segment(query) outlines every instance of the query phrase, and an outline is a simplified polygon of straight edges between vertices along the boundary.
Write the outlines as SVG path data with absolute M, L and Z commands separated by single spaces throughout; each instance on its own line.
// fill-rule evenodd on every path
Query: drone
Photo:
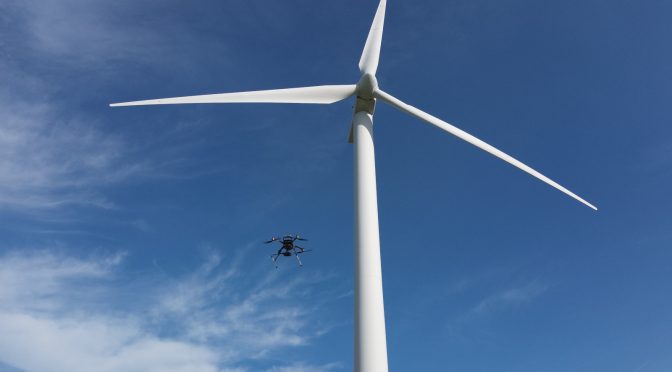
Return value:
M 277 261 L 280 256 L 284 256 L 288 257 L 294 255 L 298 262 L 299 266 L 303 266 L 299 256 L 304 253 L 311 251 L 299 246 L 295 244 L 295 241 L 307 241 L 307 239 L 303 238 L 298 235 L 286 235 L 281 238 L 272 237 L 272 238 L 264 243 L 268 244 L 278 241 L 282 246 L 276 253 L 270 256 L 272 261 L 277 269 L 278 269 Z

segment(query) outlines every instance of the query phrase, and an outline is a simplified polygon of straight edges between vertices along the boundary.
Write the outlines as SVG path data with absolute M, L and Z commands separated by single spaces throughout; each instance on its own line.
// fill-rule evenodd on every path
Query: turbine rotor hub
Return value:
M 355 92 L 358 98 L 363 98 L 361 99 L 369 100 L 374 99 L 374 93 L 378 88 L 378 84 L 377 80 L 375 76 L 368 73 L 365 73 L 361 78 L 357 84 Z

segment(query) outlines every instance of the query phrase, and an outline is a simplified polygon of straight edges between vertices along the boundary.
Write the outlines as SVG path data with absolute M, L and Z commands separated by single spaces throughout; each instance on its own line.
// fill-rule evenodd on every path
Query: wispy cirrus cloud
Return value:
M 179 340 L 159 337 L 148 330 L 142 319 L 131 313 L 118 313 L 99 304 L 114 291 L 110 281 L 115 275 L 122 260 L 122 254 L 85 259 L 56 254 L 50 251 L 43 250 L 28 253 L 16 251 L 0 256 L 0 333 L 4 334 L 0 341 L 0 359 L 4 363 L 26 371 L 55 371 L 59 370 L 82 371 L 94 369 L 102 371 L 157 371 L 161 370 L 182 371 L 216 371 L 217 353 L 207 347 Z
M 149 16 L 143 11 L 150 7 L 156 13 L 162 6 L 155 7 L 151 4 L 126 1 L 111 3 L 100 0 L 95 0 L 84 2 L 73 0 L 9 0 L 0 5 L 3 15 L 0 19 L 5 30 L 15 36 L 21 36 L 19 41 L 9 38 L 1 45 L 10 50 L 21 50 L 24 54 L 45 59 L 43 67 L 52 62 L 62 68 L 75 66 L 79 68 L 96 65 L 108 61 L 128 61 L 141 64 L 150 60 L 159 61 L 169 47 L 168 40 L 152 23 L 162 18 Z M 124 6 L 132 3 L 135 7 Z
M 0 314 L 0 327 L 4 336 L 0 344 L 0 355 L 5 363 L 27 371 L 88 371 L 92 370 L 107 371 L 217 371 L 217 353 L 209 348 L 184 342 L 161 338 L 147 333 L 132 320 L 100 316 L 78 316 L 58 318 L 17 313 L 4 313 Z
M 114 255 L 102 257 L 94 260 L 83 260 L 70 257 L 60 256 L 50 251 L 44 250 L 26 252 L 12 251 L 3 255 L 0 259 L 0 309 L 7 311 L 22 311 L 38 313 L 42 311 L 60 311 L 80 294 L 80 288 L 86 295 L 90 284 L 99 282 L 110 277 L 113 270 L 122 260 L 125 255 L 121 252 Z
M 465 304 L 472 303 L 462 308 L 446 325 L 446 329 L 454 340 L 467 343 L 478 342 L 486 342 L 493 339 L 495 334 L 490 324 L 493 319 L 500 319 L 504 316 L 509 316 L 514 312 L 525 312 L 527 306 L 537 300 L 549 290 L 549 286 L 537 280 L 533 280 L 504 286 L 497 284 L 496 289 L 490 288 L 485 291 L 474 286 L 475 281 L 471 279 L 463 283 L 472 283 L 461 289 L 465 291 L 455 294 L 460 296 L 473 298 L 477 300 L 465 301 Z M 479 286 L 486 285 L 491 288 L 492 283 L 480 283 Z M 488 282 L 495 278 L 489 278 Z M 485 277 L 492 275 L 488 273 Z M 502 278 L 497 278 L 500 282 Z
M 64 67 L 55 72 L 48 67 L 62 64 L 95 54 L 82 45 L 77 45 L 77 40 L 98 34 L 105 22 L 96 22 L 97 17 L 89 12 L 81 13 L 72 10 L 72 2 L 10 1 L 1 4 L 0 32 L 5 36 L 0 47 L 0 68 L 3 72 L 0 84 L 0 99 L 4 103 L 0 109 L 0 209 L 27 212 L 52 209 L 72 205 L 81 205 L 112 209 L 115 205 L 100 192 L 101 187 L 123 181 L 147 169 L 146 162 L 129 161 L 129 145 L 123 137 L 104 131 L 99 120 L 77 108 L 70 107 L 58 87 L 73 70 Z M 88 22 L 93 26 L 84 30 L 76 25 Z M 124 33 L 109 35 L 105 40 L 114 40 Z M 65 97 L 76 98 L 79 92 L 67 92 Z
M 122 138 L 104 133 L 93 123 L 88 123 L 77 118 L 59 118 L 59 113 L 51 104 L 22 101 L 11 97 L 9 93 L 0 91 L 0 98 L 7 104 L 0 107 L 0 207 L 29 210 L 54 208 L 66 205 L 88 205 L 111 209 L 114 205 L 99 192 L 99 187 L 124 180 L 143 170 L 143 164 L 125 161 L 126 146 Z
M 530 302 L 547 291 L 548 290 L 548 286 L 535 282 L 531 282 L 522 286 L 508 288 L 494 293 L 484 298 L 475 306 L 471 310 L 471 314 L 484 314 L 497 311 L 504 308 L 509 308 L 519 306 Z
M 119 207 L 105 189 L 133 180 L 145 180 L 154 176 L 170 178 L 193 178 L 229 170 L 231 166 L 193 157 L 194 151 L 210 151 L 198 145 L 208 135 L 202 135 L 198 140 L 183 132 L 198 127 L 197 123 L 163 123 L 160 136 L 125 132 L 123 124 L 106 122 L 113 115 L 111 110 L 103 111 L 112 98 L 100 99 L 107 92 L 120 92 L 116 100 L 132 99 L 144 85 L 138 82 L 160 81 L 168 76 L 185 77 L 201 76 L 209 70 L 203 65 L 210 63 L 220 69 L 235 59 L 234 49 L 221 34 L 206 31 L 193 22 L 193 18 L 177 16 L 174 6 L 156 2 L 49 0 L 8 0 L 0 4 L 0 71 L 0 99 L 3 103 L 0 113 L 0 209 L 38 214 L 67 206 L 83 206 L 111 209 Z M 262 6 L 244 3 L 241 13 L 222 12 L 225 21 L 258 24 L 259 16 L 266 20 L 264 27 L 272 23 L 285 24 L 277 20 L 278 11 L 288 14 L 280 4 Z M 301 167 L 301 172 L 322 170 L 332 160 L 334 151 L 321 145 L 311 145 L 312 162 Z M 198 62 L 189 51 L 196 48 L 204 52 Z M 143 121 L 143 116 L 134 116 L 132 120 Z M 162 144 L 156 137 L 169 138 Z M 221 10 L 211 4 L 213 12 Z M 142 123 L 146 129 L 152 123 Z M 193 7 L 195 14 L 202 10 Z
M 14 252 L 0 256 L 0 352 L 0 362 L 27 371 L 184 371 L 247 371 L 246 360 L 262 361 L 280 349 L 306 344 L 322 332 L 310 323 L 311 315 L 296 300 L 302 293 L 292 281 L 286 289 L 276 291 L 268 277 L 253 281 L 242 276 L 234 264 L 225 264 L 222 256 L 212 251 L 201 266 L 179 278 L 166 282 L 164 277 L 145 278 L 137 282 L 145 284 L 119 286 L 116 281 L 123 272 L 123 254 L 83 258 L 78 258 L 46 251 Z M 298 361 L 284 366 L 271 367 L 270 371 L 330 371 L 338 364 L 312 365 Z M 125 306 L 114 306 L 119 298 L 125 298 Z
M 163 175 L 170 166 L 180 166 L 180 158 L 171 149 L 169 160 L 160 161 L 140 152 L 122 132 L 110 130 L 98 113 L 83 108 L 80 102 L 86 102 L 97 89 L 95 83 L 110 87 L 108 70 L 121 60 L 141 65 L 162 60 L 168 52 L 169 46 L 157 40 L 162 36 L 151 23 L 129 21 L 123 12 L 142 13 L 137 7 L 125 7 L 103 1 L 10 1 L 0 4 L 0 32 L 3 36 L 0 46 L 0 99 L 3 103 L 0 109 L 0 210 L 37 213 L 69 206 L 86 206 L 109 209 L 117 207 L 106 195 L 102 189 L 141 177 Z M 86 76 L 86 89 L 73 89 L 72 80 Z M 209 173 L 202 170 L 194 170 L 188 174 Z M 193 35 L 185 31 L 179 35 Z
M 331 363 L 323 365 L 314 365 L 301 363 L 288 366 L 280 367 L 273 367 L 265 372 L 326 372 L 331 371 L 337 369 L 341 369 L 343 366 L 339 363 Z
M 242 257 L 234 258 L 230 265 L 223 265 L 224 257 L 213 251 L 199 269 L 168 286 L 157 298 L 157 305 L 153 310 L 154 316 L 161 322 L 171 323 L 191 340 L 219 345 L 228 350 L 231 358 L 239 358 L 243 356 L 255 358 L 264 357 L 281 345 L 292 347 L 304 345 L 322 333 L 323 329 L 317 326 L 309 327 L 309 321 L 317 310 L 315 306 L 297 305 L 293 300 L 307 295 L 313 288 L 305 286 L 305 278 L 288 280 L 277 286 L 277 276 L 238 270 Z M 245 275 L 259 275 L 258 281 L 245 281 Z M 310 282 L 317 283 L 323 282 L 324 278 L 313 277 Z M 235 349 L 230 342 L 230 339 L 235 340 Z

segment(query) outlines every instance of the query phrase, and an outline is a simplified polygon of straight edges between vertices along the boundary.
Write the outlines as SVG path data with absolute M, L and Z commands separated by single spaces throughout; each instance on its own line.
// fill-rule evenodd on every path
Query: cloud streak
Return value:
M 29 210 L 38 209 L 51 209 L 69 205 L 87 205 L 111 209 L 115 205 L 105 198 L 96 190 L 100 187 L 124 180 L 143 170 L 140 164 L 124 163 L 124 155 L 127 151 L 125 143 L 121 138 L 102 133 L 94 124 L 76 119 L 59 119 L 58 111 L 51 104 L 14 100 L 6 90 L 0 88 L 0 97 L 6 104 L 0 110 L 0 207 Z
M 41 35 L 68 43 L 74 39 L 62 33 L 87 17 L 64 17 L 69 5 L 48 1 L 44 3 L 10 1 L 2 5 L 4 17 L 0 18 L 0 31 L 9 36 L 0 47 L 0 67 L 3 71 L 0 94 L 3 104 L 0 108 L 0 209 L 35 213 L 41 210 L 50 210 L 72 205 L 114 208 L 114 204 L 101 194 L 99 188 L 124 181 L 142 172 L 148 167 L 145 163 L 129 161 L 130 147 L 123 137 L 104 132 L 100 122 L 77 107 L 74 111 L 68 98 L 72 99 L 76 94 L 59 92 L 59 86 L 72 69 L 63 68 L 57 73 L 44 71 L 45 67 L 75 61 L 74 54 L 91 55 L 73 44 L 67 56 L 57 54 L 46 41 L 41 41 Z M 96 26 L 81 35 L 95 35 Z
M 167 168 L 183 165 L 178 155 L 172 153 L 171 162 L 155 161 L 149 156 L 140 155 L 128 138 L 109 130 L 96 114 L 76 106 L 75 102 L 90 99 L 92 88 L 84 92 L 66 90 L 63 85 L 73 90 L 72 77 L 90 76 L 86 86 L 95 87 L 96 79 L 105 81 L 105 69 L 101 66 L 113 66 L 112 61 L 132 61 L 140 64 L 147 63 L 149 56 L 161 60 L 167 52 L 158 50 L 147 50 L 146 45 L 155 45 L 150 40 L 159 36 L 151 24 L 129 22 L 118 12 L 131 10 L 101 1 L 81 2 L 69 0 L 61 1 L 17 1 L 11 0 L 0 5 L 0 33 L 6 36 L 0 44 L 0 99 L 3 103 L 0 109 L 0 210 L 37 214 L 69 206 L 83 206 L 110 209 L 118 207 L 104 195 L 102 189 L 133 179 L 157 175 Z
M 494 312 L 501 309 L 519 306 L 530 302 L 547 291 L 548 287 L 544 285 L 535 282 L 531 282 L 524 286 L 509 288 L 495 293 L 488 296 L 479 302 L 476 306 L 472 308 L 471 313 L 479 315 Z

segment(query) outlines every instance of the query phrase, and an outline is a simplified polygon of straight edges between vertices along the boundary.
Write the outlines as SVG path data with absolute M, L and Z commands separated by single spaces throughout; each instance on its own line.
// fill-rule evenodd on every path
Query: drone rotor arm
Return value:
M 303 247 L 296 245 L 294 246 L 302 251 L 299 253 L 303 253 L 309 251 L 310 251 L 312 250 L 307 250 Z

